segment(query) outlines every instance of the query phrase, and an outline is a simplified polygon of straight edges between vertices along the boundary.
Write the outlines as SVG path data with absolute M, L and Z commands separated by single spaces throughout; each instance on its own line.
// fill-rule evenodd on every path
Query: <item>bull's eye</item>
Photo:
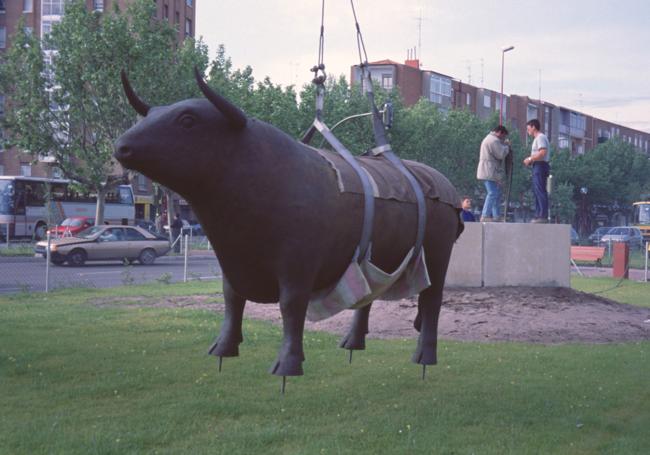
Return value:
M 179 120 L 180 123 L 183 128 L 188 129 L 192 128 L 194 126 L 195 122 L 195 118 L 192 116 L 188 114 L 182 116 Z

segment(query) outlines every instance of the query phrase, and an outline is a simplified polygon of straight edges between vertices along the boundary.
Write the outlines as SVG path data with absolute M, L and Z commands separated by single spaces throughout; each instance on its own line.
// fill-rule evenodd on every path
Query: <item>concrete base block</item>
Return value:
M 489 223 L 467 223 L 463 233 L 454 247 L 447 275 L 446 286 L 528 286 L 551 287 L 570 287 L 570 226 L 557 224 Z
M 449 266 L 446 277 L 445 285 L 459 287 L 463 286 L 476 287 L 482 287 L 483 253 L 483 223 L 466 223 L 464 232 L 463 232 L 453 248 Z

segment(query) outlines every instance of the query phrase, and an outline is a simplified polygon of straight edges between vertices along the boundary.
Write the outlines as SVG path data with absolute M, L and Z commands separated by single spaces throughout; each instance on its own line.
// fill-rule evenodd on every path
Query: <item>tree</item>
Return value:
M 112 12 L 101 13 L 87 10 L 84 0 L 74 0 L 66 3 L 66 15 L 41 42 L 20 28 L 2 66 L 0 83 L 3 92 L 10 97 L 5 123 L 10 143 L 36 156 L 52 156 L 65 177 L 74 181 L 85 191 L 97 193 L 96 224 L 103 223 L 103 206 L 106 193 L 128 178 L 112 158 L 113 142 L 136 121 L 136 116 L 123 95 L 119 73 L 125 68 L 143 99 L 152 104 L 165 104 L 198 93 L 192 74 L 194 65 L 203 71 L 208 63 L 207 48 L 201 43 L 188 40 L 180 47 L 177 43 L 177 31 L 166 22 L 152 20 L 156 6 L 148 0 L 135 0 L 125 13 L 119 9 L 116 2 Z
M 650 160 L 628 143 L 615 138 L 599 145 L 586 154 L 573 157 L 566 149 L 552 156 L 552 166 L 557 184 L 566 183 L 573 188 L 572 198 L 575 205 L 581 208 L 581 223 L 586 231 L 591 228 L 589 216 L 597 207 L 611 213 L 621 211 L 625 213 L 630 213 L 633 202 L 650 189 Z

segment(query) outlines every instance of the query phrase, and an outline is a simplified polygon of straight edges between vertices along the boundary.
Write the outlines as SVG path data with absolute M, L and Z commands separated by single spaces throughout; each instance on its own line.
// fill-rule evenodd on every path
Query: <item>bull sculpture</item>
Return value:
M 263 303 L 279 302 L 283 327 L 283 341 L 270 373 L 283 377 L 302 375 L 304 322 L 311 297 L 339 280 L 352 260 L 361 235 L 364 204 L 364 195 L 341 191 L 336 172 L 317 150 L 299 142 L 269 124 L 246 116 L 242 111 L 208 87 L 200 74 L 196 72 L 197 83 L 207 99 L 187 99 L 168 106 L 150 107 L 137 97 L 123 72 L 122 80 L 129 103 L 143 118 L 116 141 L 114 155 L 123 166 L 141 173 L 178 193 L 190 203 L 213 247 L 223 272 L 225 315 L 221 330 L 209 353 L 220 358 L 238 356 L 238 347 L 242 340 L 242 319 L 246 300 Z M 423 249 L 430 285 L 419 293 L 417 317 L 413 325 L 420 333 L 413 361 L 424 366 L 436 363 L 438 321 L 446 272 L 453 244 L 462 230 L 456 204 L 427 197 Z M 384 271 L 396 271 L 413 245 L 417 227 L 416 204 L 376 198 L 372 238 L 372 262 Z M 351 350 L 364 349 L 371 304 L 355 310 L 351 327 L 340 346 Z M 442 177 L 439 183 L 448 192 L 456 194 L 450 183 Z

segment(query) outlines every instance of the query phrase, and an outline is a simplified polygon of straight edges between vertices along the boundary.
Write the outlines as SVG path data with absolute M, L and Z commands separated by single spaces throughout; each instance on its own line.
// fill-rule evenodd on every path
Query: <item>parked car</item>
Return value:
M 579 245 L 580 241 L 579 235 L 578 234 L 576 230 L 572 227 L 571 226 L 571 231 L 570 235 L 571 245 Z
M 63 222 L 49 230 L 51 236 L 56 237 L 73 236 L 82 231 L 94 225 L 94 218 L 83 216 L 75 216 L 66 218 Z
M 205 235 L 201 225 L 198 221 L 194 221 L 190 222 L 190 228 L 193 236 L 201 236 Z
M 630 248 L 642 248 L 643 243 L 641 230 L 635 227 L 623 226 L 611 228 L 609 232 L 601 237 L 600 244 L 602 246 L 606 245 L 610 242 L 624 242 L 628 244 Z
M 78 233 L 73 237 L 64 237 L 52 240 L 50 244 L 50 257 L 53 264 L 60 265 L 67 261 L 69 265 L 82 266 L 86 261 L 103 260 L 123 260 L 132 261 L 136 260 L 145 265 L 152 264 L 156 258 L 165 254 L 170 250 L 168 239 L 156 235 L 136 226 L 106 225 L 91 227 Z M 34 248 L 36 253 L 46 257 L 47 251 L 47 241 L 39 241 Z
M 142 219 L 136 219 L 134 224 L 139 227 L 144 229 L 152 233 L 157 234 L 156 229 L 155 223 L 151 221 Z
M 181 219 L 182 225 L 183 225 L 181 229 L 183 233 L 188 233 L 188 235 L 191 228 L 191 227 L 190 223 L 186 220 L 185 219 Z M 168 234 L 170 229 L 168 224 L 167 224 L 163 226 L 163 231 Z
M 590 234 L 588 238 L 590 242 L 594 245 L 598 245 L 603 235 L 607 234 L 610 229 L 611 231 L 612 227 L 610 226 L 603 226 L 605 227 L 600 227 L 596 228 L 592 234 Z

